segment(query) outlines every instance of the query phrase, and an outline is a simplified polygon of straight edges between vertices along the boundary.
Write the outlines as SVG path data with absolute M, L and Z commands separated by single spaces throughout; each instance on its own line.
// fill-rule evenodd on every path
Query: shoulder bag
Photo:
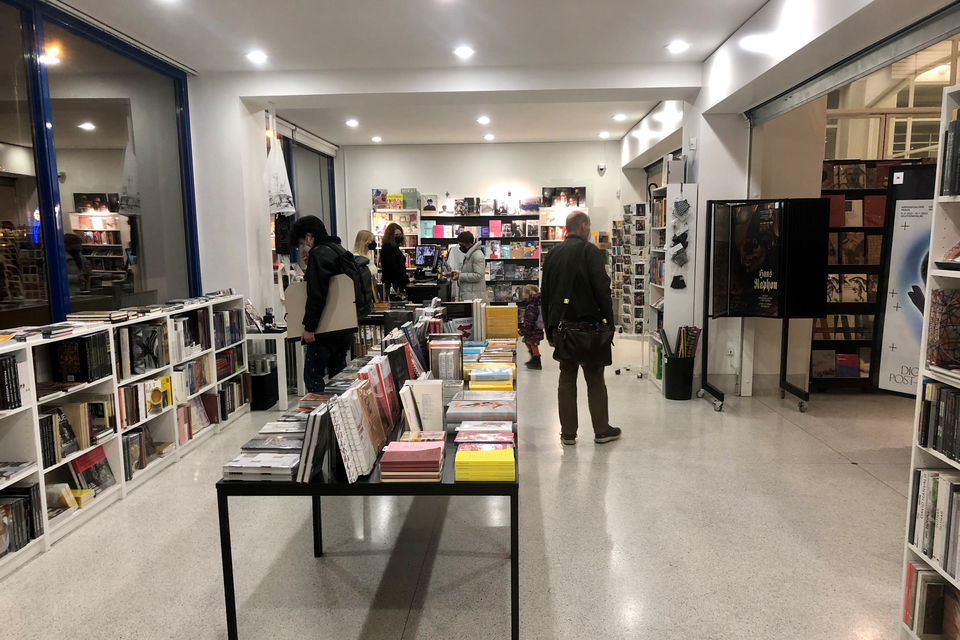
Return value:
M 581 321 L 568 321 L 563 319 L 557 328 L 553 355 L 554 359 L 563 362 L 572 362 L 585 367 L 595 368 L 612 365 L 612 347 L 615 334 L 614 327 L 608 322 L 602 321 L 598 323 Z M 584 272 L 585 266 L 586 240 L 584 240 L 584 247 L 579 258 L 580 272 Z M 571 293 L 567 292 L 564 297 L 564 310 L 569 303 Z M 590 291 L 589 278 L 585 276 L 586 284 L 584 291 Z

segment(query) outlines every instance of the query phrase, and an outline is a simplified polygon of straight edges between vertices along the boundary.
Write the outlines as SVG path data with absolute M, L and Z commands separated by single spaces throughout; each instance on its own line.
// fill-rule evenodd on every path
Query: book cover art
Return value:
M 860 378 L 860 373 L 859 358 L 857 354 L 846 354 L 836 353 L 836 378 Z
M 546 208 L 561 207 L 582 207 L 586 206 L 586 187 L 545 187 L 542 189 L 541 200 L 542 206 Z
M 840 264 L 845 265 L 861 265 L 865 264 L 865 257 L 864 232 L 842 232 L 839 234 L 840 250 Z
M 844 226 L 849 227 L 860 227 L 864 226 L 863 213 L 863 201 L 848 199 L 845 203 L 845 222 Z
M 403 209 L 403 202 L 404 202 L 402 194 L 386 194 L 386 209 L 398 210 Z
M 500 281 L 505 280 L 505 269 L 504 262 L 498 260 L 489 262 L 490 270 L 490 276 L 489 280 Z
M 387 209 L 387 189 L 372 189 L 372 205 L 373 209 Z
M 846 197 L 842 195 L 832 195 L 828 197 L 830 201 L 830 211 L 829 224 L 830 228 L 840 228 L 845 226 Z
M 401 188 L 402 204 L 402 208 L 411 210 L 420 209 L 420 196 L 419 191 L 415 188 Z
M 833 273 L 828 275 L 827 282 L 827 303 L 836 303 L 841 302 L 841 275 Z
M 510 432 L 480 433 L 459 431 L 456 436 L 455 441 L 457 444 L 464 443 L 514 443 L 514 434 Z
M 493 199 L 481 199 L 479 205 L 479 213 L 482 215 L 495 215 L 496 211 L 496 201 Z
M 458 447 L 458 452 L 463 451 L 493 451 L 513 448 L 513 443 L 484 443 L 468 442 L 466 443 L 461 443 Z
M 477 197 L 468 197 L 463 199 L 464 201 L 465 215 L 478 215 L 480 211 L 480 203 L 481 199 Z
M 885 223 L 886 201 L 886 196 L 865 196 L 863 202 L 863 226 L 870 227 L 883 227 Z
M 835 164 L 828 162 L 823 162 L 821 190 L 832 190 L 837 188 L 837 174 Z
M 814 319 L 813 340 L 833 340 L 833 326 L 830 319 L 826 318 Z
M 883 236 L 878 234 L 871 234 L 866 236 L 866 241 L 865 264 L 872 265 L 880 265 L 882 257 Z
M 782 212 L 778 202 L 765 203 L 733 207 L 730 266 L 730 311 L 734 314 L 744 316 L 775 317 L 779 316 L 780 276 L 779 251 L 780 247 L 780 220 Z
M 864 314 L 855 316 L 856 335 L 856 339 L 861 340 L 872 340 L 873 336 L 874 322 L 875 316 Z
M 528 237 L 533 237 L 540 238 L 540 226 L 539 221 L 527 221 L 525 229 L 526 234 L 524 234 Z
M 504 259 L 509 259 L 516 258 L 512 254 L 511 244 L 504 241 L 501 245 L 500 253 L 500 257 Z
M 438 206 L 440 201 L 438 195 L 428 195 L 426 194 L 421 196 L 420 200 L 421 202 L 421 209 L 424 214 L 436 214 L 438 211 Z
M 841 301 L 845 303 L 850 303 L 867 302 L 867 281 L 866 274 L 843 274 L 841 277 Z
M 511 302 L 513 293 L 512 290 L 511 285 L 503 283 L 504 284 L 498 283 L 493 286 L 494 292 L 494 302 Z
M 519 200 L 515 198 L 496 199 L 496 211 L 497 215 L 516 215 L 519 210 L 520 206 Z
M 834 340 L 853 340 L 857 339 L 856 321 L 854 315 L 835 315 L 832 317 L 834 332 Z
M 836 354 L 834 350 L 818 350 L 814 349 L 812 353 L 812 378 L 832 378 L 836 377 L 836 362 L 835 358 Z
M 859 350 L 859 358 L 860 378 L 870 378 L 871 347 L 861 347 Z
M 839 265 L 839 244 L 838 233 L 828 233 L 828 265 Z
M 838 187 L 841 189 L 864 189 L 866 181 L 866 166 L 863 164 L 842 164 L 838 166 Z
M 539 197 L 529 197 L 521 199 L 519 209 L 517 213 L 522 212 L 526 213 L 539 211 L 541 205 L 541 201 Z
M 513 224 L 509 222 L 503 222 L 500 229 L 500 237 L 506 238 L 510 238 L 514 237 L 514 230 L 515 228 Z
M 867 302 L 877 302 L 878 297 L 879 279 L 879 275 L 873 274 L 869 274 L 867 277 Z

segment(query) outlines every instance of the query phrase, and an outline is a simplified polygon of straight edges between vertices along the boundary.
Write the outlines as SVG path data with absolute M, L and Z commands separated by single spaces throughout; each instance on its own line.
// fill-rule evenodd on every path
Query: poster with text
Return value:
M 934 204 L 932 200 L 899 200 L 896 205 L 893 224 L 888 276 L 884 306 L 884 320 L 881 341 L 878 385 L 880 389 L 914 395 L 916 392 L 923 322 L 924 292 L 929 256 L 931 222 Z
M 736 317 L 779 317 L 780 281 L 780 245 L 781 211 L 779 201 L 733 207 L 730 265 L 730 315 Z

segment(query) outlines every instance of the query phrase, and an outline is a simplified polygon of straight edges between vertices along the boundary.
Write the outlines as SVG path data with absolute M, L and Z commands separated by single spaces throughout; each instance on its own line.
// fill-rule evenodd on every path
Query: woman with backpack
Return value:
M 531 360 L 526 363 L 527 368 L 533 370 L 542 370 L 541 357 L 538 345 L 544 338 L 544 328 L 541 305 L 541 296 L 537 285 L 529 284 L 523 288 L 523 299 L 525 303 L 523 322 L 519 332 L 531 355 Z

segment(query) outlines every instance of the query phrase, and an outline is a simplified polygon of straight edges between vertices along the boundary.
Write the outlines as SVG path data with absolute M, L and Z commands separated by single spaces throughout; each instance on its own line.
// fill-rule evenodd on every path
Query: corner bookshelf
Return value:
M 240 309 L 239 334 L 244 364 L 232 375 L 234 380 L 246 376 L 246 339 L 242 295 L 208 297 L 208 301 L 168 313 L 155 313 L 113 324 L 97 322 L 75 323 L 72 334 L 46 339 L 35 335 L 22 342 L 12 339 L 0 344 L 0 359 L 12 355 L 20 394 L 19 406 L 0 411 L 0 447 L 4 459 L 25 462 L 27 466 L 10 477 L 0 480 L 0 498 L 11 488 L 25 484 L 39 484 L 41 510 L 38 535 L 16 551 L 10 551 L 0 558 L 0 580 L 88 522 L 98 514 L 182 458 L 189 448 L 180 445 L 177 436 L 177 408 L 172 399 L 163 409 L 128 425 L 118 411 L 122 388 L 170 376 L 177 365 L 171 358 L 170 340 L 174 318 L 206 308 L 210 334 L 214 337 L 213 311 Z M 108 397 L 112 408 L 111 433 L 85 449 L 61 456 L 59 461 L 44 463 L 44 449 L 40 431 L 41 413 L 88 399 L 92 396 Z M 97 449 L 101 449 L 116 481 L 82 508 L 63 512 L 51 519 L 48 514 L 46 486 L 51 483 L 65 483 L 75 486 L 70 467 L 73 461 Z M 94 336 L 100 341 L 99 362 L 105 375 L 66 389 L 56 389 L 55 360 L 59 343 Z M 163 362 L 158 366 L 121 378 L 121 333 L 142 330 L 146 324 L 162 327 L 161 349 Z M 123 437 L 138 429 L 149 429 L 155 443 L 170 443 L 164 455 L 153 460 L 127 478 Z M 249 395 L 226 420 L 205 429 L 205 437 L 219 432 L 249 409 Z M 182 361 L 209 358 L 213 364 L 215 349 L 211 347 Z
M 921 470 L 930 470 L 948 473 L 960 473 L 960 461 L 952 449 L 949 454 L 937 450 L 940 446 L 935 442 L 921 442 L 921 421 L 923 417 L 925 384 L 937 382 L 951 393 L 960 389 L 960 372 L 930 365 L 926 353 L 928 344 L 933 292 L 940 290 L 960 290 L 960 272 L 933 268 L 929 272 L 926 283 L 923 331 L 921 341 L 921 360 L 919 364 L 918 389 L 913 427 L 910 486 L 904 541 L 904 565 L 900 583 L 904 591 L 901 602 L 910 603 L 912 594 L 907 589 L 907 578 L 912 575 L 912 562 L 922 569 L 936 571 L 941 582 L 956 590 L 960 590 L 960 581 L 921 547 L 921 539 L 911 540 L 918 507 L 915 497 L 919 495 Z M 941 145 L 938 159 L 939 167 L 931 233 L 930 252 L 931 263 L 940 259 L 960 241 L 960 198 L 940 195 L 946 145 Z M 945 88 L 941 119 L 941 138 L 942 140 L 952 119 L 952 112 L 960 107 L 960 86 Z M 916 630 L 901 622 L 901 638 L 917 638 Z M 960 534 L 958 530 L 951 530 L 947 544 Z M 952 507 L 947 510 L 947 521 L 952 517 Z M 948 426 L 955 426 L 956 421 L 949 421 Z
M 681 326 L 696 326 L 694 315 L 697 246 L 696 239 L 698 208 L 698 186 L 694 184 L 679 184 L 670 184 L 652 191 L 649 211 L 646 217 L 649 231 L 645 253 L 646 259 L 647 309 L 650 315 L 645 319 L 644 326 L 649 341 L 650 369 L 649 379 L 662 391 L 662 362 L 665 354 L 659 332 L 662 327 L 669 339 L 673 340 Z M 667 257 L 667 248 L 680 229 L 673 212 L 676 202 L 686 201 L 690 208 L 685 218 L 688 229 L 686 254 L 689 261 L 682 267 Z M 682 277 L 687 287 L 680 289 L 672 289 L 671 285 L 676 277 Z

